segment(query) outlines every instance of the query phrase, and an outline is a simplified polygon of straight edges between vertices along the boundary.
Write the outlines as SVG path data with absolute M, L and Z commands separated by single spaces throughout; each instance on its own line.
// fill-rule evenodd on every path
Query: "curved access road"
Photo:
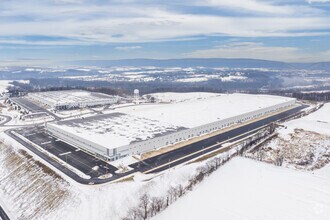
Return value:
M 0 207 L 0 219 L 3 220 L 10 220 L 10 219 L 1 206 Z
M 1 115 L 0 113 L 0 117 L 2 117 L 6 119 L 4 121 L 0 121 L 0 126 L 3 125 L 4 125 L 8 122 L 12 120 L 12 117 L 5 115 Z

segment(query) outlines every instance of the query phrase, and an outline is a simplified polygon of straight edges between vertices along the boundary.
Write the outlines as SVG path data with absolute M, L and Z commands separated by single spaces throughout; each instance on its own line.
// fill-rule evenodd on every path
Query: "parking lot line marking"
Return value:
M 68 152 L 67 152 L 59 154 L 59 156 L 62 156 L 67 155 L 73 153 L 70 151 Z
M 26 137 L 31 136 L 36 134 L 37 133 L 33 133 L 25 135 Z

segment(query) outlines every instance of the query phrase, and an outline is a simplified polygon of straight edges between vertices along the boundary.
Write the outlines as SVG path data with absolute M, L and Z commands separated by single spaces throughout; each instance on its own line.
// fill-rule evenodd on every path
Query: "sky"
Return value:
M 55 64 L 64 63 L 75 60 L 103 60 L 145 58 L 165 59 L 180 58 L 250 58 L 292 62 L 319 62 L 330 61 L 330 0 L 167 0 L 18 0 L 0 0 L 0 65 Z

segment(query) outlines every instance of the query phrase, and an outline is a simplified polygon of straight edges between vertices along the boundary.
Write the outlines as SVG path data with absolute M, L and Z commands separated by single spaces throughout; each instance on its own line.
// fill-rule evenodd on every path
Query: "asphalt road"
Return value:
M 16 129 L 15 131 L 28 139 L 50 153 L 56 157 L 67 163 L 87 175 L 93 178 L 97 178 L 108 173 L 113 173 L 118 169 L 115 167 L 110 165 L 104 161 L 100 159 L 74 147 L 56 138 L 51 136 L 45 132 L 44 127 L 36 127 L 29 129 Z
M 161 155 L 146 159 L 142 162 L 140 162 L 130 165 L 130 167 L 143 172 L 154 168 L 163 164 L 165 164 L 178 159 L 195 152 L 202 150 L 204 151 L 192 157 L 183 159 L 178 162 L 174 162 L 168 167 L 174 166 L 192 159 L 208 152 L 218 149 L 223 146 L 219 145 L 207 150 L 204 150 L 203 149 L 209 146 L 215 145 L 219 142 L 223 142 L 229 139 L 245 133 L 248 133 L 238 138 L 240 139 L 249 135 L 250 135 L 250 131 L 271 123 L 281 119 L 297 112 L 306 107 L 305 106 L 301 106 L 273 116 L 257 121 L 217 135 L 210 138 L 199 141 Z M 162 171 L 165 168 L 161 168 L 153 171 L 153 173 Z
M 0 115 L 2 117 L 6 119 L 0 122 L 0 126 L 5 124 L 11 120 L 13 119 L 9 116 L 4 115 Z
M 22 107 L 27 110 L 31 111 L 32 113 L 43 112 L 44 112 L 44 108 L 41 107 L 35 104 L 26 98 L 24 97 L 18 97 L 14 98 L 11 98 L 11 101 Z
M 52 116 L 57 120 L 58 120 L 62 119 L 53 113 L 45 109 L 34 103 L 25 97 L 19 97 L 17 98 L 11 98 L 12 102 L 13 102 L 27 110 L 32 112 L 33 113 L 37 113 L 44 112 Z
M 7 130 L 6 133 L 13 138 L 25 146 L 39 156 L 64 173 L 78 182 L 84 184 L 99 184 L 109 182 L 136 172 L 146 172 L 149 170 L 154 169 L 151 173 L 159 172 L 187 161 L 214 150 L 219 149 L 223 146 L 219 145 L 215 146 L 209 149 L 203 149 L 216 144 L 219 142 L 223 142 L 233 138 L 232 142 L 236 139 L 240 139 L 246 136 L 250 135 L 251 130 L 260 128 L 268 124 L 282 119 L 295 114 L 307 106 L 300 106 L 282 113 L 257 121 L 242 126 L 207 139 L 202 140 L 172 151 L 156 156 L 134 164 L 130 165 L 133 169 L 128 172 L 120 174 L 116 174 L 114 169 L 109 169 L 107 172 L 114 174 L 110 178 L 104 179 L 99 179 L 98 176 L 101 173 L 90 172 L 92 178 L 88 180 L 80 177 L 75 173 L 53 159 L 41 152 L 33 146 L 11 133 L 12 130 Z M 31 128 L 32 135 L 28 133 L 24 134 L 27 138 L 32 137 L 32 140 L 37 142 L 39 146 L 45 145 L 43 148 L 59 158 L 59 154 L 69 152 L 76 152 L 75 148 L 63 142 L 54 140 L 50 143 L 47 143 L 50 137 L 39 128 L 39 132 L 34 135 Z M 69 163 L 84 172 L 90 171 L 90 169 L 94 164 L 93 159 L 86 156 L 85 154 L 73 154 L 72 158 L 68 157 L 68 163 Z M 84 161 L 84 166 L 80 165 L 78 161 Z M 246 134 L 237 138 L 237 136 L 244 134 L 245 132 Z M 163 166 L 162 165 L 169 163 L 169 165 Z M 197 154 L 196 152 L 203 150 Z M 86 163 L 89 165 L 85 167 Z M 102 172 L 102 168 L 101 170 L 98 172 Z M 183 158 L 188 155 L 190 156 Z
M 1 206 L 0 207 L 0 219 L 3 220 L 10 220 L 8 216 L 5 212 Z

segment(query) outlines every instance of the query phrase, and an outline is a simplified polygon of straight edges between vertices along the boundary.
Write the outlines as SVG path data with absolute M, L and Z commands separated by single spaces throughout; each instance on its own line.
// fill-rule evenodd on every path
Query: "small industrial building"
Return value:
M 57 91 L 37 92 L 28 94 L 28 98 L 36 102 L 40 105 L 46 108 L 50 108 L 58 110 L 75 109 L 79 108 L 92 107 L 104 105 L 110 105 L 118 102 L 119 96 L 113 96 L 100 93 L 86 91 L 80 90 L 63 90 L 61 91 Z
M 129 106 L 113 110 L 109 114 L 98 115 L 82 119 L 77 119 L 62 121 L 55 123 L 49 123 L 45 126 L 50 134 L 75 146 L 90 152 L 100 157 L 110 160 L 115 160 L 129 155 L 140 154 L 210 133 L 244 122 L 254 120 L 267 115 L 295 106 L 296 99 L 274 96 L 263 96 L 240 94 L 213 94 L 211 95 L 205 95 L 192 99 L 183 99 L 179 101 L 165 104 L 144 104 Z

